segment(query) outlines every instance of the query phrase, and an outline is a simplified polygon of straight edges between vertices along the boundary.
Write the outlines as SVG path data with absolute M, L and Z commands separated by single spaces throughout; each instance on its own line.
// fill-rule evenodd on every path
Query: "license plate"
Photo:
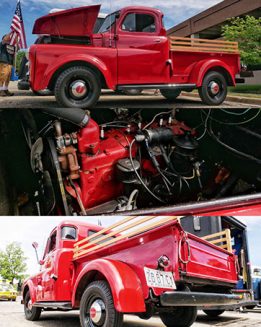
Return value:
M 151 287 L 165 288 L 172 289 L 176 289 L 176 285 L 174 280 L 173 275 L 171 272 L 166 272 L 152 269 L 145 267 L 144 266 L 144 270 L 147 284 L 150 288 Z

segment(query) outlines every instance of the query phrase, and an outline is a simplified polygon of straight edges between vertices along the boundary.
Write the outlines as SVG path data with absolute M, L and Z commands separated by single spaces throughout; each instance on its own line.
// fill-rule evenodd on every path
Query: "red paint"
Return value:
M 53 24 L 51 18 L 55 19 L 61 30 L 58 35 L 86 35 L 90 36 L 90 45 L 36 44 L 30 47 L 30 81 L 32 90 L 40 90 L 50 87 L 56 72 L 65 65 L 75 65 L 85 63 L 99 70 L 106 83 L 104 87 L 115 90 L 119 85 L 134 84 L 195 84 L 197 88 L 201 86 L 204 77 L 209 70 L 223 69 L 230 78 L 229 85 L 235 85 L 235 76 L 239 71 L 239 55 L 225 53 L 173 51 L 169 47 L 169 42 L 162 21 L 163 13 L 156 9 L 145 7 L 127 7 L 122 9 L 115 27 L 110 31 L 100 34 L 89 34 L 94 20 L 97 16 L 96 10 L 98 6 L 82 7 L 82 14 L 77 22 L 74 18 L 81 14 L 81 8 L 68 11 L 45 16 L 37 20 L 33 32 L 38 33 L 44 30 L 46 34 L 57 35 L 56 28 Z M 131 32 L 122 30 L 121 26 L 126 14 L 133 13 L 147 13 L 155 17 L 155 31 L 151 33 L 145 32 Z M 83 25 L 84 13 L 88 16 L 87 23 Z M 72 20 L 72 24 L 68 24 L 68 19 Z M 115 33 L 116 37 L 112 39 L 112 33 Z M 86 24 L 86 32 L 82 29 Z M 62 23 L 66 18 L 66 24 Z
M 122 194 L 124 185 L 117 179 L 116 162 L 120 159 L 129 157 L 129 143 L 133 140 L 135 133 L 129 133 L 123 128 L 113 128 L 109 130 L 104 129 L 104 138 L 100 139 L 100 128 L 96 122 L 91 119 L 87 126 L 81 129 L 78 134 L 78 156 L 79 164 L 81 168 L 80 173 L 80 179 L 74 182 L 81 196 L 82 201 L 85 208 L 90 208 L 116 198 Z M 190 131 L 192 130 L 183 123 L 175 120 L 172 124 L 167 126 L 173 130 L 174 135 L 184 134 L 184 131 Z M 155 174 L 155 169 L 150 160 L 144 159 L 142 163 L 143 171 L 148 174 Z M 68 182 L 65 186 L 67 191 L 75 198 L 77 197 L 74 190 Z M 136 154 L 136 147 L 133 145 L 133 158 Z M 134 127 L 136 130 L 132 132 L 137 132 L 138 127 Z M 155 123 L 153 126 L 158 127 Z
M 72 308 L 78 308 L 82 294 L 87 286 L 94 278 L 107 280 L 112 293 L 115 307 L 119 311 L 128 313 L 145 312 L 145 301 L 149 296 L 149 288 L 146 283 L 144 267 L 157 269 L 159 256 L 166 255 L 170 260 L 170 265 L 164 269 L 173 273 L 174 278 L 177 285 L 182 279 L 188 287 L 190 282 L 183 277 L 196 277 L 199 281 L 203 280 L 206 285 L 212 285 L 213 281 L 220 282 L 230 288 L 236 284 L 238 278 L 236 270 L 236 256 L 189 233 L 186 239 L 191 249 L 191 261 L 187 264 L 182 263 L 179 256 L 179 246 L 182 259 L 186 261 L 187 251 L 187 244 L 184 240 L 185 234 L 179 223 L 174 221 L 152 230 L 126 240 L 122 240 L 113 245 L 101 249 L 77 259 L 73 259 L 73 246 L 75 242 L 83 239 L 88 235 L 88 231 L 100 231 L 102 227 L 83 222 L 69 221 L 64 221 L 51 232 L 50 236 L 56 235 L 56 247 L 48 253 L 50 238 L 47 244 L 41 272 L 27 279 L 23 286 L 23 290 L 29 288 L 33 304 L 37 302 L 48 301 L 64 301 L 72 303 Z M 77 240 L 61 240 L 61 230 L 64 225 L 77 228 Z M 153 293 L 157 297 L 168 289 L 153 288 Z M 54 274 L 58 279 L 51 278 Z

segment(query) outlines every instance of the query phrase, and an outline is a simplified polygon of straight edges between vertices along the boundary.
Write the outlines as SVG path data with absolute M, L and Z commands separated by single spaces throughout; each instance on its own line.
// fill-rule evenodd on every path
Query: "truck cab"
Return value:
M 176 38 L 168 38 L 163 23 L 163 13 L 159 10 L 154 8 L 138 6 L 132 6 L 126 7 L 107 16 L 97 33 L 93 33 L 93 27 L 97 18 L 100 6 L 96 5 L 70 9 L 40 17 L 34 24 L 33 33 L 48 35 L 50 41 L 46 44 L 33 45 L 30 49 L 30 87 L 35 91 L 47 88 L 53 91 L 59 104 L 64 107 L 73 107 L 84 108 L 93 107 L 99 99 L 102 89 L 110 89 L 116 91 L 120 91 L 132 89 L 160 89 L 163 96 L 169 100 L 174 100 L 182 90 L 191 91 L 198 88 L 202 101 L 210 105 L 218 105 L 225 100 L 228 85 L 235 85 L 235 76 L 240 68 L 238 47 L 236 43 L 224 41 L 210 41 L 202 39 Z

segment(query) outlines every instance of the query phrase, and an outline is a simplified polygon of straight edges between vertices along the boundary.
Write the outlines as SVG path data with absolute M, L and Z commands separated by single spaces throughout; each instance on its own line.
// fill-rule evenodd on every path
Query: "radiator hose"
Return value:
M 82 109 L 76 108 L 78 109 L 72 108 L 43 108 L 42 111 L 46 113 L 54 116 L 58 118 L 63 119 L 72 123 L 80 127 L 85 127 L 88 123 L 90 118 L 86 111 Z

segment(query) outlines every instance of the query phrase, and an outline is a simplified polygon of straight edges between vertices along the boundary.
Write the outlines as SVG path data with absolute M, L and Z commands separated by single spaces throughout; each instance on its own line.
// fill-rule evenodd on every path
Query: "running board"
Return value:
M 196 88 L 196 84 L 135 84 L 131 85 L 119 85 L 117 86 L 117 90 L 136 89 L 170 89 L 177 90 L 175 89 L 183 90 L 192 89 Z
M 72 303 L 70 302 L 37 302 L 33 304 L 34 307 L 49 308 L 53 309 L 70 310 L 72 309 Z

